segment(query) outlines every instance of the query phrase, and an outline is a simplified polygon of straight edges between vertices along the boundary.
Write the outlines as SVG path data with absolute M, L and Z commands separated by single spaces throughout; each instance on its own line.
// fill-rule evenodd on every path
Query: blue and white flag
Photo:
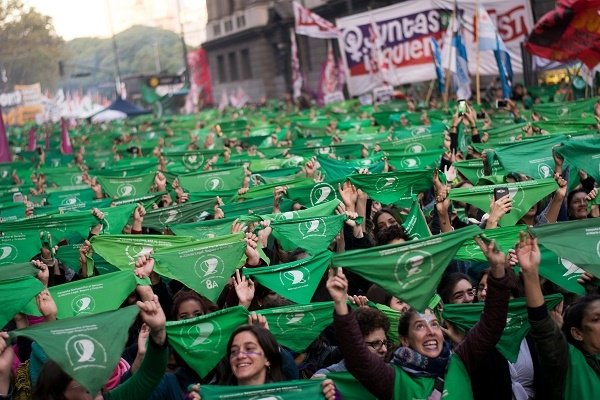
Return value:
M 510 98 L 513 75 L 510 56 L 504 43 L 497 31 L 487 11 L 483 7 L 479 7 L 479 14 L 478 32 L 479 36 L 479 51 L 493 51 L 496 59 L 501 84 L 504 98 Z
M 458 29 L 455 34 L 452 41 L 452 47 L 456 48 L 454 50 L 456 57 L 456 70 L 453 76 L 453 81 L 456 93 L 458 99 L 469 99 L 471 96 L 471 79 L 469 74 L 467 54 L 463 39 L 462 41 L 461 29 Z
M 442 57 L 439 46 L 435 38 L 431 36 L 430 43 L 432 51 L 433 59 L 436 71 L 437 78 L 438 82 L 438 90 L 442 95 L 445 91 L 445 75 L 443 70 L 442 61 Z

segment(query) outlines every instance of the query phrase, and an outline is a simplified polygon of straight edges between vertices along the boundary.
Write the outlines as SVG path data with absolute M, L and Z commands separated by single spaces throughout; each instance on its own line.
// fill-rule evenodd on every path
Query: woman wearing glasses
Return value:
M 258 385 L 285 381 L 286 378 L 282 370 L 282 359 L 279 345 L 270 331 L 264 326 L 254 324 L 239 326 L 232 334 L 227 345 L 228 353 L 228 362 L 224 362 L 224 370 L 217 384 L 224 385 L 239 386 Z M 328 400 L 335 400 L 335 387 L 331 380 L 325 380 L 322 385 L 324 398 Z M 193 386 L 189 398 L 200 400 L 200 384 Z M 267 325 L 263 317 L 259 317 L 259 322 L 263 325 Z
M 354 311 L 359 328 L 363 338 L 363 341 L 371 352 L 382 359 L 385 357 L 389 348 L 389 343 L 387 339 L 387 333 L 390 328 L 390 321 L 384 313 L 376 309 L 368 307 L 357 307 Z M 315 372 L 312 378 L 322 378 L 331 372 L 343 372 L 347 371 L 344 359 L 339 362 Z

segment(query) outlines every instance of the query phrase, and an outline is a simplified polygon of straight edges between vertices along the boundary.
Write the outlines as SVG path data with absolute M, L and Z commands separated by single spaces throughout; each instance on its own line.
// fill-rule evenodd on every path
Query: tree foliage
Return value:
M 50 17 L 41 14 L 33 9 L 25 7 L 21 0 L 0 0 L 0 72 L 6 76 L 7 82 L 0 81 L 0 91 L 10 91 L 15 84 L 29 84 L 41 82 L 43 88 L 53 89 L 58 79 L 58 61 L 64 57 L 65 53 L 64 41 L 56 34 Z
M 178 74 L 183 68 L 182 46 L 179 36 L 171 31 L 145 26 L 134 26 L 114 36 L 117 46 L 120 70 L 123 78 L 128 76 L 147 75 L 158 73 Z M 114 82 L 116 71 L 112 39 L 79 38 L 67 42 L 67 46 L 70 57 L 65 72 L 64 88 L 86 88 L 96 86 L 103 83 Z M 83 72 L 92 73 L 89 77 L 76 79 L 71 76 Z M 157 71 L 157 58 L 160 63 L 160 71 Z

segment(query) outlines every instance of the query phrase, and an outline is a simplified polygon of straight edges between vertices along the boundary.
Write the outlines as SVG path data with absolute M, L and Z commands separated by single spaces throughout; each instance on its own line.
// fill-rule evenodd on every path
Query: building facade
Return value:
M 266 98 L 280 98 L 287 92 L 291 92 L 290 51 L 290 30 L 294 24 L 292 0 L 207 0 L 207 11 L 206 40 L 203 45 L 207 52 L 213 83 L 214 98 L 218 100 L 224 91 L 231 94 L 241 87 L 253 102 Z M 309 94 L 313 94 L 318 90 L 321 68 L 326 58 L 327 40 L 310 38 L 305 36 L 297 36 L 300 65 L 304 78 L 304 88 Z M 297 0 L 302 4 L 333 23 L 337 18 L 386 6 L 400 2 L 392 0 Z M 554 7 L 554 0 L 531 0 L 535 20 Z

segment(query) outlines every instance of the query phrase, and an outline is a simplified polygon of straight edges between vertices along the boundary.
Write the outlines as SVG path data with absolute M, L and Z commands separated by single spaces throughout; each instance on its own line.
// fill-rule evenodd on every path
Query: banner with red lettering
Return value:
M 385 82 L 395 86 L 408 83 L 430 80 L 436 77 L 435 67 L 430 44 L 430 38 L 434 38 L 440 42 L 446 30 L 455 4 L 454 0 L 413 0 L 338 19 L 336 23 L 341 32 L 339 40 L 340 53 L 344 62 L 349 92 L 353 96 L 368 92 Z M 510 56 L 514 74 L 522 73 L 521 43 L 525 40 L 533 25 L 532 11 L 528 0 L 479 0 L 479 4 L 486 9 L 506 46 Z M 463 38 L 467 52 L 470 73 L 475 74 L 476 47 L 473 28 L 476 12 L 476 0 L 463 0 L 458 2 L 458 14 L 461 19 L 464 33 Z M 486 52 L 480 52 L 480 75 L 498 75 L 497 64 L 493 54 Z M 374 28 L 378 30 L 377 34 L 380 51 L 375 51 L 372 47 L 376 45 L 371 33 Z M 373 60 L 374 54 L 383 53 L 377 56 L 379 60 Z
M 600 6 L 600 0 L 559 0 L 555 9 L 544 15 L 536 24 L 526 44 L 526 48 L 530 53 L 547 59 L 564 62 L 580 60 L 590 68 L 593 68 L 600 63 L 600 36 L 599 32 L 600 20 L 599 12 Z
M 293 8 L 295 19 L 295 33 L 301 35 L 305 35 L 316 38 L 329 39 L 336 39 L 338 36 L 338 31 L 335 25 L 329 21 L 326 20 L 317 14 L 306 8 L 296 1 L 293 1 Z

